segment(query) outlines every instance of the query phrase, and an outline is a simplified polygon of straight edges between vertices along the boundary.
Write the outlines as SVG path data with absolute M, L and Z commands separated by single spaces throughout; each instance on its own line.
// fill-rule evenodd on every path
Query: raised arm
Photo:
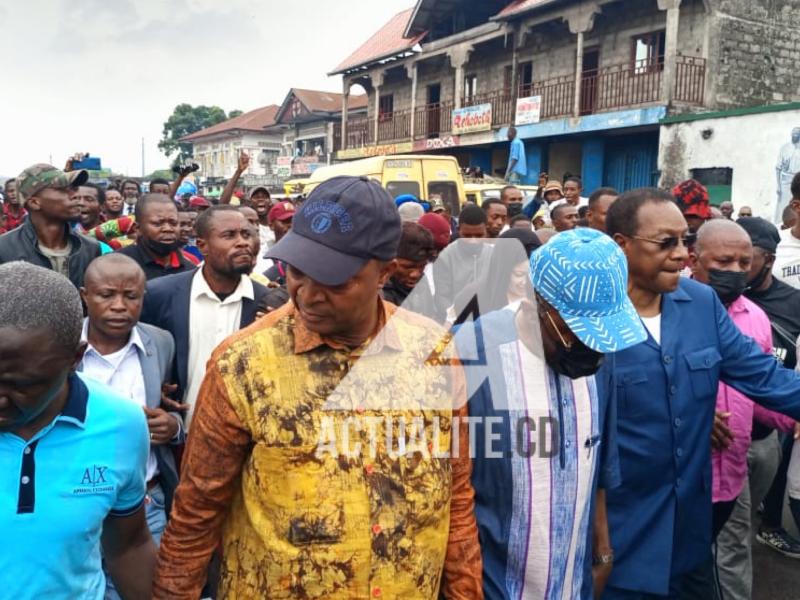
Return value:
M 247 169 L 250 163 L 250 157 L 248 153 L 243 150 L 240 153 L 237 168 L 233 175 L 229 180 L 222 193 L 219 200 L 220 204 L 229 204 L 237 184 L 241 176 Z

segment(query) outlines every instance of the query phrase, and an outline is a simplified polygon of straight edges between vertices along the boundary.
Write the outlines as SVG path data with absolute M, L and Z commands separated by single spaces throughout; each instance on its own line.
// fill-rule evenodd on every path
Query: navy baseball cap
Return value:
M 323 182 L 310 193 L 300 209 L 295 214 L 291 230 L 266 253 L 267 257 L 283 261 L 306 274 L 312 279 L 326 286 L 342 285 L 360 271 L 369 260 L 389 261 L 395 258 L 401 235 L 401 220 L 394 202 L 388 192 L 377 183 L 365 177 L 339 176 Z

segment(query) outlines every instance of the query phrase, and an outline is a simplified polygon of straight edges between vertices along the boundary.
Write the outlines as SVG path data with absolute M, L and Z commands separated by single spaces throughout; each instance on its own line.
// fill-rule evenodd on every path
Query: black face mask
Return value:
M 569 350 L 560 344 L 556 344 L 556 355 L 554 364 L 547 363 L 558 373 L 564 375 L 572 379 L 577 379 L 593 375 L 599 370 L 603 363 L 604 355 L 593 350 L 578 341 Z
M 745 290 L 749 292 L 754 292 L 758 290 L 763 284 L 767 278 L 773 266 L 769 264 L 765 264 L 753 280 L 750 281 Z
M 507 215 L 509 219 L 521 213 L 522 211 L 522 202 L 510 202 L 507 207 Z
M 723 304 L 729 305 L 743 294 L 747 286 L 747 272 L 736 272 L 714 269 L 710 269 L 708 285 L 714 289 Z
M 142 239 L 143 244 L 155 255 L 161 257 L 165 257 L 181 246 L 180 240 L 176 239 L 173 243 L 165 243 L 150 239 Z

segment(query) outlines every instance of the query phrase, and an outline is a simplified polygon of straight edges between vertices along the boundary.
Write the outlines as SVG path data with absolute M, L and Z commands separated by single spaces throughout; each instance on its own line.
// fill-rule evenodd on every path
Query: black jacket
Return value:
M 179 399 L 187 388 L 188 372 L 190 309 L 192 280 L 198 269 L 157 278 L 147 283 L 140 321 L 154 325 L 170 332 L 173 336 L 175 343 L 175 383 L 179 385 L 178 395 Z M 268 292 L 267 288 L 253 281 L 254 301 L 246 298 L 242 302 L 240 329 L 250 325 L 255 319 L 258 307 L 263 302 Z
M 50 261 L 39 249 L 39 244 L 36 231 L 28 215 L 19 227 L 0 236 L 0 264 L 15 261 L 23 261 L 46 268 L 53 269 Z M 83 286 L 85 271 L 91 261 L 102 254 L 100 243 L 95 240 L 75 233 L 68 226 L 64 225 L 71 243 L 71 250 L 68 258 L 69 276 L 70 281 L 78 288 Z

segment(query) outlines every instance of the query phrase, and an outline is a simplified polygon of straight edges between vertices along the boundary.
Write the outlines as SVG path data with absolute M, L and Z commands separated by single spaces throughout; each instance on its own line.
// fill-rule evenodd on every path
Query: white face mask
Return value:
M 517 314 L 515 313 L 519 310 L 522 300 L 523 299 L 519 299 L 512 302 L 503 308 L 503 310 L 509 310 L 514 313 Z

